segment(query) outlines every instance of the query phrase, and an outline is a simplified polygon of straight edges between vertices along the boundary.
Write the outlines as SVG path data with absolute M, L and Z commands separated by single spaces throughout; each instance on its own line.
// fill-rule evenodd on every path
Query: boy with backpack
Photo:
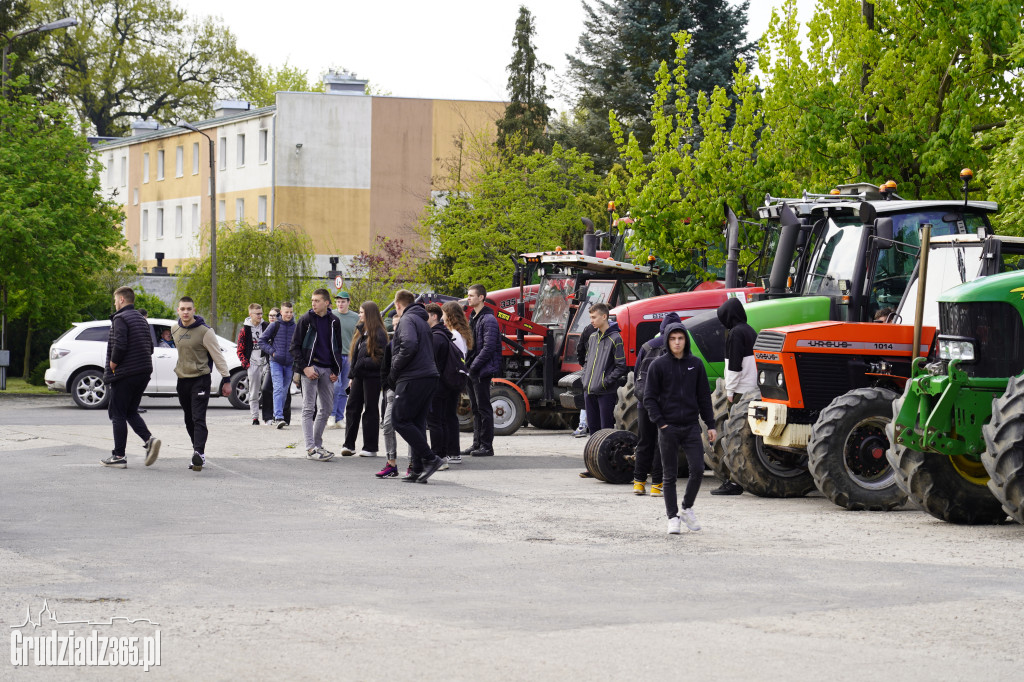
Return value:
M 440 305 L 431 302 L 425 308 L 427 312 L 434 352 L 434 358 L 439 374 L 439 380 L 432 399 L 428 416 L 428 427 L 432 454 L 446 459 L 446 464 L 441 468 L 447 468 L 447 455 L 458 452 L 458 442 L 459 434 L 457 408 L 459 397 L 466 384 L 465 360 L 462 351 L 456 346 L 451 333 L 443 324 L 443 311 Z

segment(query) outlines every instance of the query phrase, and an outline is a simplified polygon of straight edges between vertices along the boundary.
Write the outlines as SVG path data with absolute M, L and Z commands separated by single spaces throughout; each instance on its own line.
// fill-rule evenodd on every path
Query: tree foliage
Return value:
M 509 103 L 502 118 L 497 121 L 499 147 L 504 148 L 511 135 L 518 133 L 517 139 L 521 145 L 521 151 L 543 150 L 550 147 L 544 131 L 552 109 L 548 105 L 550 97 L 547 93 L 544 74 L 550 69 L 549 65 L 539 62 L 533 42 L 535 31 L 533 16 L 525 6 L 521 6 L 516 23 L 513 45 L 515 49 L 512 60 L 507 69 L 509 73 L 508 84 Z
M 322 285 L 314 277 L 313 257 L 315 250 L 309 237 L 298 230 L 287 226 L 269 230 L 242 222 L 220 224 L 217 229 L 217 282 L 218 316 L 237 325 L 248 315 L 248 304 L 256 302 L 268 307 L 289 299 L 294 301 L 297 312 L 302 310 L 312 290 Z M 209 251 L 209 230 L 202 230 L 198 236 L 202 257 L 184 265 L 178 281 L 178 294 L 192 296 L 200 313 L 210 310 L 211 290 L 211 261 Z M 212 325 L 217 321 L 206 320 Z
M 416 270 L 417 265 L 412 252 L 402 239 L 393 239 L 378 235 L 371 251 L 362 251 L 353 258 L 349 272 L 351 279 L 346 283 L 352 299 L 354 309 L 363 302 L 373 300 L 382 311 L 393 301 L 395 291 L 405 282 L 411 279 Z
M 212 18 L 192 19 L 169 0 L 36 0 L 37 17 L 49 22 L 67 16 L 78 18 L 77 28 L 53 33 L 43 57 L 50 75 L 57 80 L 64 97 L 98 136 L 122 136 L 128 132 L 131 119 L 148 118 L 170 125 L 183 119 L 194 120 L 211 116 L 214 100 L 234 95 L 245 77 L 257 67 L 253 57 L 238 47 L 235 36 L 222 24 Z
M 289 65 L 287 61 L 279 67 L 256 65 L 250 72 L 243 74 L 239 91 L 240 97 L 258 107 L 273 105 L 276 101 L 276 92 L 281 91 L 306 92 L 324 92 L 323 81 L 311 83 L 308 78 L 308 72 Z

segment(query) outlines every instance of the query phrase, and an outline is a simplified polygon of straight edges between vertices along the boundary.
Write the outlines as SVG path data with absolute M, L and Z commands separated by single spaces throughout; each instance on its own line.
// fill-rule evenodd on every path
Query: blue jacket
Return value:
M 391 383 L 396 384 L 401 381 L 439 376 L 435 361 L 431 333 L 428 323 L 428 314 L 422 304 L 414 303 L 404 310 L 392 341 L 392 357 L 390 373 Z
M 297 326 L 294 317 L 291 321 L 285 322 L 279 319 L 271 324 L 264 332 L 258 342 L 260 347 L 268 357 L 280 365 L 290 366 L 294 363 L 290 350 L 290 345 Z
M 469 355 L 469 373 L 474 376 L 497 376 L 501 374 L 501 358 L 502 352 L 499 325 L 493 311 L 485 305 L 478 314 L 475 310 L 471 315 L 470 324 L 474 338 L 474 346 Z

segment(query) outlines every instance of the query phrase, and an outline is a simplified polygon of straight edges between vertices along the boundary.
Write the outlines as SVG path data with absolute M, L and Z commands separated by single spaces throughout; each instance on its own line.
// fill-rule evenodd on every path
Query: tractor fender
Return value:
M 492 378 L 492 384 L 498 383 L 507 385 L 516 391 L 521 397 L 524 403 L 527 413 L 529 413 L 531 409 L 529 400 L 523 390 L 518 385 L 507 379 L 496 377 Z

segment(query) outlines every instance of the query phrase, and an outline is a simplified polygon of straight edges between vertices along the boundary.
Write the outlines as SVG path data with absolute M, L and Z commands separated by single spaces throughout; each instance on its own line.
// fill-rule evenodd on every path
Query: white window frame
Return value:
M 149 213 L 148 209 L 144 209 L 141 213 L 141 241 L 148 241 L 149 237 L 148 223 Z
M 222 224 L 225 220 L 226 212 L 226 200 L 218 200 L 218 211 L 217 222 Z
M 114 184 L 114 157 L 111 153 L 108 158 L 107 171 L 107 185 L 113 188 Z
M 267 195 L 259 195 L 258 197 L 257 220 L 260 227 L 266 227 L 267 219 Z
M 136 186 L 136 188 L 133 188 L 133 205 L 138 205 L 139 203 L 139 190 Z
M 157 151 L 157 159 L 156 178 L 158 182 L 164 180 L 165 174 L 165 151 L 161 149 Z
M 268 149 L 269 131 L 266 129 L 259 130 L 258 144 L 259 148 L 258 155 L 258 161 L 260 164 L 264 164 L 268 162 Z
M 148 152 L 143 154 L 143 183 L 149 183 L 150 160 L 150 156 Z
M 199 203 L 192 203 L 192 234 L 198 234 L 200 227 L 200 220 Z
M 245 167 L 245 133 L 239 133 L 236 137 L 236 165 L 239 169 Z
M 126 188 L 127 184 L 127 156 L 122 156 L 120 160 L 121 180 L 121 186 Z
M 163 239 L 164 235 L 164 208 L 156 208 L 156 239 Z
M 183 207 L 179 205 L 175 207 L 175 237 L 180 238 L 183 234 Z
M 236 222 L 243 222 L 245 219 L 245 203 L 244 198 L 236 198 Z
M 195 141 L 192 146 L 193 161 L 192 166 L 192 175 L 198 175 L 199 173 L 200 158 L 199 143 Z
M 227 168 L 226 158 L 227 138 L 225 137 L 219 137 L 218 154 L 219 158 L 218 165 L 218 170 L 226 170 Z
M 184 173 L 183 171 L 184 167 L 184 148 L 181 144 L 176 147 L 176 175 L 175 177 L 179 178 L 183 177 Z

